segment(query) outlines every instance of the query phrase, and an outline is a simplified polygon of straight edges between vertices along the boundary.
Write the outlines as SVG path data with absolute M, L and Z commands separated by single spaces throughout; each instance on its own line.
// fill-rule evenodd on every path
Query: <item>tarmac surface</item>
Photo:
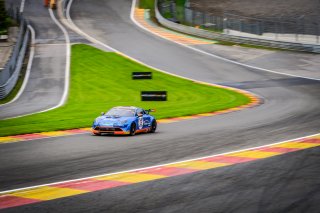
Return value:
M 179 176 L 166 179 L 147 182 L 100 191 L 41 203 L 13 208 L 5 210 L 4 212 L 71 212 L 189 212 L 296 212 L 305 212 L 314 213 L 318 212 L 319 206 L 319 187 L 320 181 L 318 177 L 320 171 L 319 162 L 320 158 L 319 154 L 320 148 L 313 148 L 298 152 L 292 153 L 258 161 L 240 164 L 233 166 L 210 170 L 193 174 Z
M 229 63 L 194 51 L 155 36 L 137 27 L 130 19 L 131 0 L 95 0 L 89 1 L 75 0 L 71 9 L 71 17 L 77 26 L 91 36 L 132 57 L 157 68 L 180 75 L 212 83 L 218 83 L 245 89 L 258 95 L 264 100 L 264 104 L 258 107 L 228 114 L 176 123 L 159 125 L 159 130 L 154 134 L 141 134 L 134 137 L 116 137 L 110 136 L 95 137 L 88 134 L 46 139 L 1 145 L 0 156 L 0 191 L 107 173 L 121 171 L 227 152 L 276 142 L 318 133 L 320 124 L 320 85 L 319 81 L 281 75 Z M 196 212 L 280 212 L 284 211 L 297 212 L 316 212 L 319 207 L 319 148 L 313 148 L 263 160 L 187 175 L 111 189 L 37 204 L 33 204 L 5 210 L 5 212 L 54 212 L 58 211 L 79 212 L 97 212 L 101 211 L 120 212 Z M 318 77 L 315 67 L 304 66 L 303 61 L 293 59 L 309 57 L 303 54 L 296 54 L 292 59 L 283 53 L 261 54 L 255 65 L 280 67 L 290 72 L 294 63 L 301 68 L 294 71 L 297 75 Z M 215 44 L 196 47 L 217 51 Z M 283 54 L 283 59 L 278 59 Z
M 0 106 L 0 119 L 8 118 L 41 111 L 58 105 L 62 97 L 64 89 L 66 58 L 66 41 L 62 31 L 58 27 L 51 18 L 48 9 L 43 6 L 43 1 L 39 0 L 29 0 L 25 2 L 24 15 L 31 23 L 35 31 L 35 53 L 28 82 L 28 83 L 21 96 L 14 102 Z M 16 7 L 20 7 L 20 1 L 7 0 L 6 4 Z

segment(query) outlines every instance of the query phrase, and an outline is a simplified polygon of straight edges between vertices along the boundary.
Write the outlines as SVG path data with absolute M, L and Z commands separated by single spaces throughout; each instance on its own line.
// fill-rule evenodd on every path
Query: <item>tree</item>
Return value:
M 9 28 L 9 22 L 10 24 L 9 20 L 5 7 L 5 2 L 4 0 L 0 0 L 0 31 L 3 30 L 7 30 L 8 26 Z

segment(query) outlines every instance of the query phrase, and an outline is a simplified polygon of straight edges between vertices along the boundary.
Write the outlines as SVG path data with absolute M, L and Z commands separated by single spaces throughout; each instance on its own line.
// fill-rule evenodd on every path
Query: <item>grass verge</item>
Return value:
M 105 111 L 114 106 L 139 106 L 145 108 L 156 108 L 157 112 L 153 113 L 158 119 L 216 111 L 243 105 L 249 103 L 249 98 L 242 94 L 229 90 L 200 84 L 156 71 L 123 57 L 116 53 L 110 52 L 105 52 L 87 45 L 82 44 L 72 45 L 71 76 L 70 91 L 67 103 L 62 107 L 48 112 L 12 119 L 0 121 L 0 136 L 29 133 L 85 127 L 90 126 L 94 118 L 98 116 L 100 112 Z M 164 90 L 168 91 L 168 101 L 164 102 L 142 102 L 140 99 L 140 90 Z M 153 72 L 153 80 L 131 80 L 131 75 L 132 71 L 149 71 Z
M 144 9 L 154 9 L 154 5 L 155 1 L 153 0 L 140 0 L 139 3 L 139 8 Z

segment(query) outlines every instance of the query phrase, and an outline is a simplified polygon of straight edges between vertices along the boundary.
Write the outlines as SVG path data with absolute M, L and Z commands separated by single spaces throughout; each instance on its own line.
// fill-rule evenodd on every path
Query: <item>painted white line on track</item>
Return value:
M 122 173 L 133 172 L 147 169 L 151 169 L 157 167 L 165 166 L 179 163 L 192 161 L 199 160 L 206 158 L 224 155 L 256 149 L 267 147 L 287 142 L 299 140 L 315 136 L 320 134 L 318 133 L 319 134 L 315 134 L 302 137 L 283 141 L 270 144 L 266 145 L 249 148 L 223 153 L 212 155 L 196 158 L 163 164 L 147 167 L 128 170 L 118 172 L 102 174 L 102 175 L 91 176 L 82 178 L 75 179 L 64 181 L 55 182 L 47 184 L 44 184 L 27 187 L 9 190 L 5 191 L 1 191 L 0 194 L 4 194 L 11 193 L 18 191 L 27 190 L 45 186 L 51 186 L 57 184 L 67 183 L 77 181 L 79 181 L 92 178 L 96 178 L 109 175 L 121 174 Z M 116 50 L 101 42 L 88 35 L 82 31 L 75 25 L 70 17 L 69 12 L 73 0 L 69 2 L 67 13 L 67 15 L 68 21 L 74 26 L 70 26 L 71 28 L 75 28 L 75 30 L 83 35 L 88 39 L 103 46 L 113 50 L 117 52 Z M 143 63 L 133 59 L 133 60 L 143 64 Z
M 31 36 L 31 43 L 30 52 L 29 56 L 28 63 L 25 76 L 21 87 L 19 90 L 19 91 L 15 97 L 10 101 L 4 104 L 1 104 L 0 107 L 1 109 L 1 107 L 6 105 L 11 104 L 17 100 L 21 95 L 25 89 L 29 79 L 32 65 L 34 57 L 35 51 L 35 46 L 34 48 L 35 42 L 35 31 L 31 25 L 28 25 L 28 29 L 30 30 Z
M 104 47 L 105 48 L 110 49 L 110 50 L 115 52 L 119 52 L 119 51 L 111 47 L 96 39 L 82 31 L 81 29 L 77 27 L 73 21 L 70 16 L 70 11 L 73 1 L 74 0 L 70 0 L 67 6 L 66 17 L 68 22 L 64 23 L 67 25 L 73 30 L 78 33 L 82 35 L 87 38 L 87 39 L 93 43 L 95 43 Z
M 73 21 L 70 15 L 70 11 L 73 1 L 74 0 L 70 0 L 68 5 L 67 6 L 66 16 L 67 16 L 68 23 L 66 23 L 70 28 L 87 38 L 90 41 L 118 53 L 119 54 L 127 58 L 140 64 L 150 68 L 166 74 L 184 79 L 199 83 L 204 83 L 213 86 L 227 88 L 234 90 L 240 91 L 244 91 L 245 93 L 253 95 L 257 97 L 261 98 L 260 96 L 251 92 L 226 86 L 219 85 L 201 81 L 186 77 L 168 72 L 157 68 L 147 64 L 141 61 L 123 53 L 115 48 L 111 47 L 89 35 L 80 29 Z M 132 5 L 133 6 L 136 4 L 134 0 Z M 131 10 L 132 11 L 132 6 Z M 131 13 L 131 14 L 132 17 L 132 13 Z
M 51 18 L 55 23 L 62 31 L 65 37 L 66 43 L 66 57 L 65 76 L 64 89 L 62 97 L 58 105 L 55 106 L 41 111 L 35 112 L 17 116 L 6 118 L 1 120 L 7 120 L 22 117 L 45 112 L 58 108 L 64 105 L 67 99 L 69 90 L 70 74 L 70 61 L 71 57 L 70 40 L 67 30 L 64 27 L 56 18 L 52 10 L 53 9 L 48 9 L 50 14 Z
M 247 151 L 255 149 L 263 148 L 280 144 L 292 141 L 295 141 L 300 140 L 318 135 L 320 134 L 318 133 L 319 134 L 315 134 L 302 137 L 283 141 L 261 146 L 254 147 L 228 152 L 218 154 L 210 155 L 202 157 L 179 161 L 156 165 L 148 167 L 139 168 L 128 170 L 110 173 L 103 174 L 94 176 L 92 176 L 81 178 L 69 180 L 50 183 L 48 184 L 44 184 L 21 188 L 9 190 L 0 192 L 0 196 L 2 194 L 12 193 L 18 191 L 27 190 L 45 186 L 51 186 L 57 184 L 67 183 L 71 182 L 84 180 L 94 178 L 98 178 L 104 176 L 114 175 L 123 173 L 134 172 L 142 170 L 155 168 L 158 167 L 169 166 L 167 165 L 182 163 L 192 161 L 200 160 L 205 158 L 209 158 L 218 156 L 232 154 L 234 153 Z M 306 149 L 301 149 L 304 150 Z
M 318 78 L 314 78 L 297 75 L 286 73 L 275 71 L 259 67 L 246 64 L 242 63 L 232 60 L 213 54 L 196 48 L 194 47 L 183 44 L 162 36 L 161 35 L 150 30 L 141 25 L 140 23 L 136 21 L 134 17 L 135 9 L 137 5 L 137 1 L 135 0 L 133 0 L 130 17 L 133 22 L 139 27 L 152 34 L 162 38 L 163 39 L 167 40 L 187 48 L 206 55 L 209 56 L 225 61 L 230 63 L 239 65 L 245 67 L 261 71 L 269 72 L 272 73 L 282 75 L 293 77 L 302 78 L 312 80 L 320 81 L 320 79 Z
M 66 58 L 65 75 L 65 79 L 64 92 L 60 102 L 58 106 L 57 106 L 53 108 L 57 108 L 65 104 L 65 103 L 67 99 L 69 90 L 70 74 L 70 67 L 71 51 L 69 34 L 68 33 L 64 26 L 57 20 L 53 13 L 52 9 L 49 9 L 51 18 L 53 19 L 56 24 L 63 32 L 65 37 L 66 43 Z
M 23 13 L 24 10 L 25 0 L 21 0 L 20 9 L 20 13 Z
M 163 164 L 147 167 L 128 170 L 117 172 L 87 177 L 75 179 L 64 181 L 55 182 L 47 184 L 44 184 L 27 187 L 9 190 L 5 191 L 1 191 L 0 194 L 4 194 L 11 193 L 18 191 L 26 190 L 31 189 L 38 188 L 36 187 L 51 186 L 57 184 L 67 183 L 77 181 L 79 181 L 92 178 L 96 178 L 109 175 L 121 174 L 122 173 L 133 172 L 141 170 L 149 169 L 157 167 L 165 166 L 179 163 L 192 161 L 199 160 L 206 158 L 224 155 L 230 154 L 238 152 L 248 151 L 253 149 L 257 149 L 271 146 L 291 141 L 294 141 L 303 139 L 319 135 L 319 133 L 315 134 L 297 138 L 283 141 L 270 144 L 266 145 L 249 148 L 223 153 L 212 155 L 196 158 L 185 160 L 167 163 L 168 164 Z M 71 0 L 69 3 L 67 12 L 67 16 L 68 20 L 74 26 L 70 26 L 71 28 L 75 27 L 76 31 L 87 37 L 89 40 L 94 41 L 103 46 L 113 50 L 117 52 L 116 50 L 101 42 L 88 35 L 79 29 L 73 22 L 70 17 L 69 12 L 73 0 Z M 131 59 L 142 64 L 144 63 L 138 61 L 134 59 Z

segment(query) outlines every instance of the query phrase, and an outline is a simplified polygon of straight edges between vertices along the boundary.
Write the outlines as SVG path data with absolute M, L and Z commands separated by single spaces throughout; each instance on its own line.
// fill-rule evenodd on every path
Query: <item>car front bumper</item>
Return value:
M 98 127 L 92 128 L 92 133 L 95 134 L 101 134 L 105 133 L 106 134 L 123 135 L 130 134 L 130 131 L 127 130 L 122 128 L 116 127 L 100 127 L 96 126 Z

